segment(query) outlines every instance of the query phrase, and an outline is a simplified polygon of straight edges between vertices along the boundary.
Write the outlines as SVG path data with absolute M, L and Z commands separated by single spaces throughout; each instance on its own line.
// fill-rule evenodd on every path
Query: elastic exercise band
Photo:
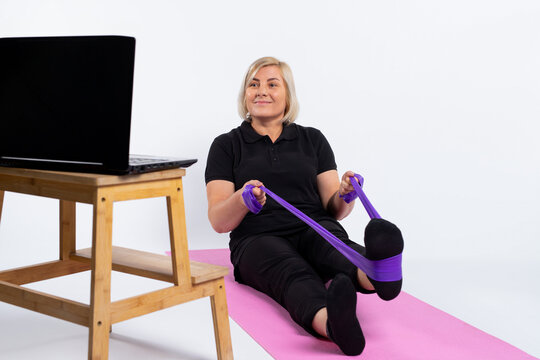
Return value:
M 371 219 L 376 218 L 380 219 L 381 217 L 372 205 L 365 194 L 362 188 L 364 180 L 361 175 L 355 173 L 353 176 L 359 180 L 355 182 L 353 177 L 350 177 L 351 183 L 355 191 L 349 193 L 344 196 L 346 196 L 353 193 L 355 194 L 354 198 L 358 196 Z M 344 197 L 344 199 L 347 203 L 351 202 Z
M 346 245 L 339 239 L 312 219 L 277 195 L 265 187 L 259 186 L 263 191 L 274 199 L 278 203 L 284 207 L 294 215 L 311 227 L 356 266 L 366 273 L 372 279 L 379 281 L 399 281 L 402 277 L 401 266 L 402 258 L 401 254 L 381 260 L 369 260 Z M 262 209 L 262 205 L 257 201 L 252 191 L 255 186 L 247 184 L 242 194 L 244 202 L 250 211 L 256 214 Z M 367 198 L 358 184 L 356 184 L 355 191 L 360 198 L 371 218 L 381 218 L 375 210 Z M 351 183 L 355 186 L 356 181 L 351 176 Z M 354 174 L 360 177 L 359 181 L 364 182 L 360 175 Z M 360 191 L 356 190 L 357 187 Z

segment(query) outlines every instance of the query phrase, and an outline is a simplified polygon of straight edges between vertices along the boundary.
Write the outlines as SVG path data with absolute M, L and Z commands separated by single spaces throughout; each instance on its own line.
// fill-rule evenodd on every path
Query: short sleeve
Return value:
M 326 138 L 321 132 L 317 130 L 316 135 L 317 133 L 317 139 L 315 144 L 317 151 L 318 165 L 317 174 L 320 174 L 326 171 L 331 170 L 336 170 L 337 168 L 333 151 L 329 143 Z
M 226 133 L 217 137 L 212 144 L 209 151 L 205 173 L 205 180 L 206 184 L 213 180 L 226 180 L 234 183 L 233 164 L 234 160 L 231 140 Z

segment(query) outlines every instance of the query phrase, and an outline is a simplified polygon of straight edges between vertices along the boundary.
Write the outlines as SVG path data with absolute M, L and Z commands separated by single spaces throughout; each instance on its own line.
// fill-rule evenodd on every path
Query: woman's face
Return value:
M 286 89 L 286 84 L 281 74 L 279 67 L 274 65 L 270 65 L 262 68 L 256 73 L 252 81 L 249 83 L 245 93 L 247 109 L 251 115 L 252 120 L 259 121 L 264 121 L 281 120 L 285 114 L 287 92 Z

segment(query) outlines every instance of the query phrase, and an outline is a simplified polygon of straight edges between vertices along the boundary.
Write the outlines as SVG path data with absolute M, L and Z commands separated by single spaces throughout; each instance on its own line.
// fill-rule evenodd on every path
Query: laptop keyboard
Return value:
M 129 160 L 130 165 L 134 166 L 148 164 L 158 162 L 162 162 L 169 161 L 168 159 L 150 158 L 138 157 L 130 157 Z

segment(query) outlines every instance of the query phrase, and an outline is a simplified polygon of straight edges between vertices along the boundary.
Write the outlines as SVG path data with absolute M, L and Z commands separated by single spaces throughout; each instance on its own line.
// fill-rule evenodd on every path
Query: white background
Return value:
M 350 169 L 365 176 L 365 191 L 381 215 L 399 225 L 405 237 L 404 290 L 423 300 L 536 356 L 540 356 L 540 225 L 540 147 L 539 143 L 540 89 L 540 2 L 531 0 L 383 1 L 141 1 L 30 1 L 0 0 L 0 36 L 91 35 L 110 34 L 135 36 L 137 43 L 131 152 L 199 158 L 199 162 L 188 169 L 184 183 L 190 249 L 227 247 L 228 235 L 214 233 L 207 220 L 204 175 L 207 152 L 214 137 L 240 124 L 235 105 L 241 80 L 250 62 L 262 56 L 274 56 L 289 63 L 294 72 L 301 111 L 296 123 L 321 129 L 333 146 L 340 173 Z M 0 236 L 0 269 L 53 259 L 57 254 L 58 201 L 6 193 Z M 157 252 L 169 249 L 164 199 L 155 199 L 115 204 L 114 243 Z M 91 208 L 78 204 L 78 246 L 88 246 L 91 234 Z M 361 242 L 367 214 L 359 207 L 344 223 L 352 238 Z

